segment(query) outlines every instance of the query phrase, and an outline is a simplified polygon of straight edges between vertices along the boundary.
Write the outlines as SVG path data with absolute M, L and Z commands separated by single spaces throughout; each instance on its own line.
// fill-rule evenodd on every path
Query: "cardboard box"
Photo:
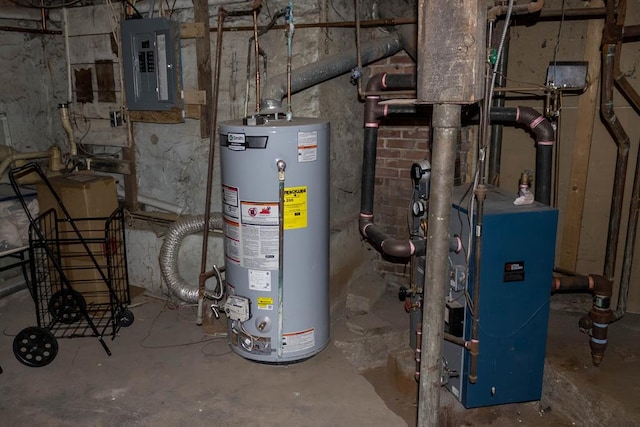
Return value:
M 107 276 L 105 252 L 105 221 L 118 207 L 115 182 L 114 177 L 97 175 L 90 173 L 80 172 L 51 178 L 50 183 L 79 230 L 82 237 L 87 242 L 89 249 L 103 269 L 103 273 Z M 68 238 L 72 243 L 61 243 L 60 250 L 62 267 L 73 288 L 84 295 L 88 304 L 109 303 L 109 295 L 107 285 L 82 244 L 79 237 L 68 223 L 59 223 L 58 231 L 61 242 Z M 38 200 L 41 213 L 53 208 L 56 212 L 59 220 L 66 218 L 56 199 L 44 182 L 39 182 L 37 186 Z M 83 220 L 83 218 L 101 218 L 97 220 Z
M 72 218 L 103 217 L 109 217 L 118 206 L 115 182 L 113 177 L 80 172 L 63 176 L 54 177 L 50 179 L 50 184 L 58 195 Z M 62 212 L 57 202 L 47 187 L 42 181 L 37 184 L 37 189 L 40 213 L 52 208 L 56 209 L 59 218 L 63 217 Z

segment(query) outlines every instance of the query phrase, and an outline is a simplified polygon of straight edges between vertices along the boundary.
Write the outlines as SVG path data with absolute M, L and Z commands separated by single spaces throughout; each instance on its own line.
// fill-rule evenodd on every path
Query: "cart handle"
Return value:
M 38 175 L 41 175 L 41 171 L 37 165 L 33 162 L 30 162 L 24 165 L 11 169 L 9 173 L 11 179 L 16 180 L 21 178 L 34 172 L 38 173 Z

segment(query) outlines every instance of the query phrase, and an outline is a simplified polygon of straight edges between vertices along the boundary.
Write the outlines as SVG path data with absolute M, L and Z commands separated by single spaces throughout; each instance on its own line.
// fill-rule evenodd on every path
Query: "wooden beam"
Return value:
M 160 123 L 169 124 L 182 123 L 184 120 L 182 109 L 177 107 L 167 111 L 129 111 L 129 120 L 132 122 Z
M 562 230 L 562 241 L 558 263 L 559 268 L 575 272 L 578 255 L 584 205 L 594 122 L 597 118 L 597 98 L 599 87 L 601 62 L 600 55 L 600 47 L 604 23 L 603 20 L 590 20 L 587 25 L 585 44 L 584 60 L 589 62 L 588 74 L 590 78 L 590 85 L 585 93 L 580 98 L 578 102 L 578 114 L 575 127 L 575 137 L 567 196 L 567 202 Z
M 194 21 L 198 24 L 203 24 L 204 36 L 196 38 L 197 84 L 198 82 L 198 89 L 205 92 L 205 100 L 212 100 L 212 84 L 211 55 L 209 17 L 209 8 L 207 0 L 193 0 L 194 10 Z M 206 138 L 210 136 L 210 118 L 208 108 L 201 108 L 200 117 L 200 132 L 201 138 Z
M 184 109 L 185 114 L 185 118 L 194 119 L 200 119 L 202 107 L 201 105 L 185 104 Z
M 207 103 L 206 92 L 202 90 L 188 90 L 184 89 L 183 92 L 183 100 L 185 104 L 206 105 Z
M 138 210 L 138 192 L 136 168 L 135 145 L 135 141 L 133 135 L 133 124 L 131 120 L 128 120 L 126 125 L 127 127 L 127 138 L 129 142 L 128 147 L 123 147 L 122 152 L 123 160 L 129 164 L 129 170 L 130 174 L 126 175 L 123 175 L 125 194 L 125 207 L 131 211 L 135 211 Z
M 205 24 L 202 22 L 198 22 L 194 23 L 180 23 L 180 38 L 183 39 L 195 38 L 204 37 L 208 32 L 208 28 L 205 28 Z

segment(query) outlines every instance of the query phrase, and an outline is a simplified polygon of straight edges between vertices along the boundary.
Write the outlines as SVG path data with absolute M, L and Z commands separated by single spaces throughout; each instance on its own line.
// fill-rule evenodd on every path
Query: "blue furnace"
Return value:
M 444 341 L 443 358 L 446 386 L 467 408 L 536 400 L 540 399 L 542 387 L 550 298 L 550 291 L 554 259 L 557 222 L 557 210 L 537 202 L 529 205 L 514 205 L 516 194 L 489 186 L 484 207 L 480 277 L 479 355 L 476 384 L 468 382 L 470 359 L 470 353 L 457 344 Z M 465 289 L 471 299 L 473 290 L 473 252 L 467 270 L 464 251 L 450 256 L 451 272 L 445 315 L 445 332 L 471 340 L 472 315 L 465 296 Z M 466 247 L 469 235 L 469 201 L 468 186 L 454 188 L 450 233 L 459 235 Z

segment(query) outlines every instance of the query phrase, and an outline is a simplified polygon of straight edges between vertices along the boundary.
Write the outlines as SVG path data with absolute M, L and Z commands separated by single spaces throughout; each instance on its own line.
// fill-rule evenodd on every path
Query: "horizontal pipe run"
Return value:
M 291 75 L 291 93 L 298 92 L 348 72 L 357 66 L 357 49 L 350 49 L 338 54 L 327 57 L 294 70 Z M 402 45 L 398 36 L 391 34 L 383 38 L 361 45 L 360 56 L 362 64 L 366 65 L 394 54 L 402 49 Z M 282 100 L 287 93 L 287 72 L 269 79 L 264 90 L 261 103 L 265 111 L 273 111 L 281 109 Z

